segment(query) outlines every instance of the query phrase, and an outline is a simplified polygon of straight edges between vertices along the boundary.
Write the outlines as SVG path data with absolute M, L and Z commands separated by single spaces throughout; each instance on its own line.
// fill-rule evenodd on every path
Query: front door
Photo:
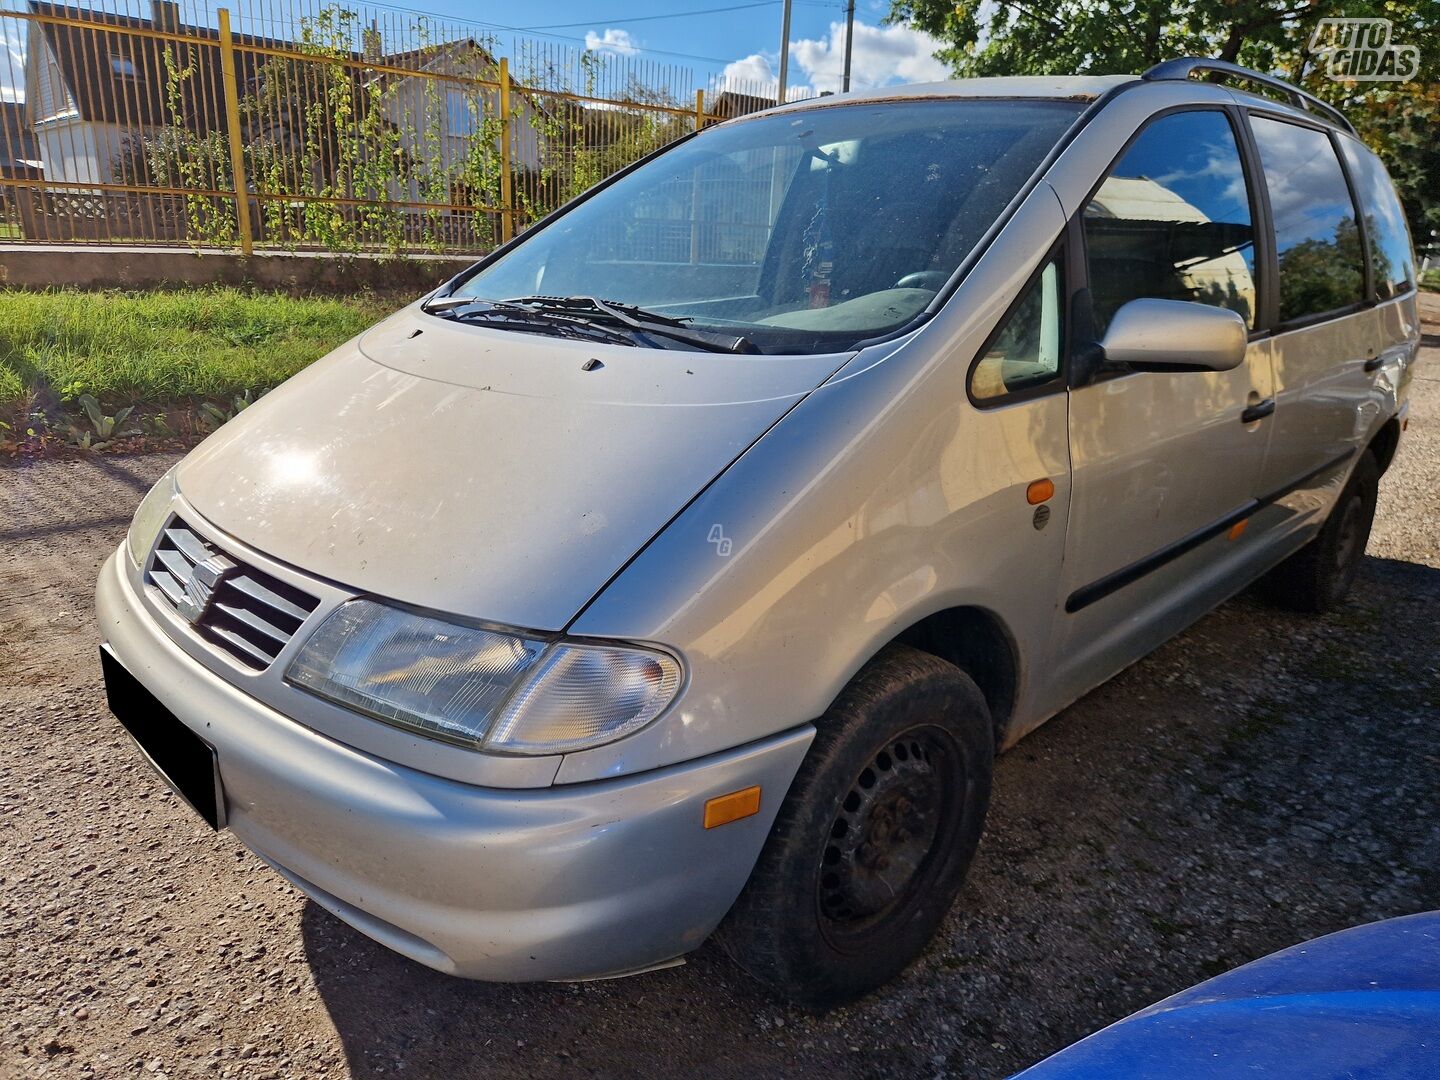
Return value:
M 1262 338 L 1250 344 L 1245 363 L 1229 372 L 1107 372 L 1070 393 L 1072 489 L 1061 600 L 1053 651 L 1057 709 L 1173 634 L 1222 596 L 1232 554 L 1249 523 L 1240 525 L 1247 503 L 1256 497 L 1271 424 L 1245 411 L 1273 399 L 1270 344 Z M 1098 338 L 1119 307 L 1139 297 L 1210 303 L 1235 310 L 1255 329 L 1258 296 L 1251 196 L 1231 116 L 1217 108 L 1168 113 L 1150 122 L 1112 168 L 1083 213 L 1086 269 Z

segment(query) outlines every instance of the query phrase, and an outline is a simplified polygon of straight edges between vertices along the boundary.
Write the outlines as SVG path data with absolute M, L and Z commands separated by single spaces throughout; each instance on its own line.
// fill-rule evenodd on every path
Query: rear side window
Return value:
M 1263 117 L 1253 117 L 1252 124 L 1269 193 L 1274 220 L 1279 268 L 1280 305 L 1279 318 L 1282 323 L 1343 308 L 1363 301 L 1364 259 L 1353 202 L 1333 146 L 1326 132 Z
M 1128 301 L 1143 297 L 1206 303 L 1234 310 L 1255 326 L 1256 294 L 1253 231 L 1249 194 L 1233 129 L 1223 112 L 1204 110 L 1170 114 L 1148 124 L 1094 194 L 1083 215 L 1090 281 L 1098 332 L 1102 333 L 1117 310 Z
M 1414 257 L 1403 211 L 1391 181 L 1380 159 L 1363 146 L 1347 138 L 1341 138 L 1341 143 L 1363 213 L 1369 242 L 1369 256 L 1377 299 L 1385 300 L 1408 291 L 1415 283 Z

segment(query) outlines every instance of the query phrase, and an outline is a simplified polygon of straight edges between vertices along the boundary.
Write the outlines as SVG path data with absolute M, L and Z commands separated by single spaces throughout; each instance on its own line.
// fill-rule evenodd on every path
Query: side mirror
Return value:
M 1115 314 L 1101 344 L 1106 362 L 1126 365 L 1138 371 L 1226 371 L 1236 368 L 1244 361 L 1248 334 L 1244 319 L 1234 311 L 1205 304 L 1158 299 L 1137 299 L 1124 304 Z

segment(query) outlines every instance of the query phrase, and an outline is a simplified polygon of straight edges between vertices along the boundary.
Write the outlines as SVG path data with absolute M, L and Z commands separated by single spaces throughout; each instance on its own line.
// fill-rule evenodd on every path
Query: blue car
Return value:
M 1360 926 L 1293 946 L 1179 993 L 1098 1032 L 1017 1075 L 1014 1080 L 1121 1080 L 1125 1078 L 1243 1078 L 1303 1080 L 1431 1080 L 1440 1079 L 1440 912 L 1430 912 Z

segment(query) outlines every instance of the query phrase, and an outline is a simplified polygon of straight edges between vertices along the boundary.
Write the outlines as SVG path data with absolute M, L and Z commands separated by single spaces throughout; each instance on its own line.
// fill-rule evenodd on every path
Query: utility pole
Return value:
M 783 0 L 782 30 L 780 46 L 777 104 L 785 104 L 786 96 L 788 69 L 788 43 L 790 35 L 792 4 L 792 0 Z
M 855 0 L 848 0 L 846 14 L 846 32 L 842 92 L 850 91 L 851 75 L 852 48 L 855 13 Z

